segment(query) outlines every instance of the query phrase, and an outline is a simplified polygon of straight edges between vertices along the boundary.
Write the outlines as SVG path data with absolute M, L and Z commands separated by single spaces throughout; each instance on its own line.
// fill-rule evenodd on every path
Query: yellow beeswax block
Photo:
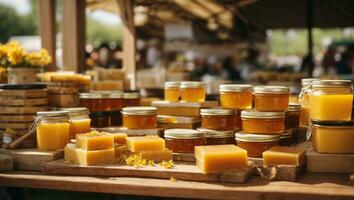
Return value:
M 132 152 L 148 151 L 155 150 L 164 150 L 165 146 L 165 140 L 157 136 L 144 136 L 140 137 L 128 137 L 127 140 L 127 145 L 128 149 Z
M 114 143 L 120 145 L 124 145 L 126 144 L 127 134 L 125 133 L 112 133 L 112 134 L 114 138 Z
M 302 149 L 294 147 L 280 146 L 275 146 L 264 152 L 263 151 L 263 155 L 264 165 L 268 166 L 281 165 L 293 165 L 300 166 L 304 164 L 305 162 L 305 151 Z
M 78 148 L 75 144 L 71 144 L 69 143 L 64 149 L 64 160 L 68 162 L 87 166 L 90 165 L 95 165 L 113 163 L 115 160 L 115 150 L 116 149 L 112 148 L 101 150 L 96 150 L 88 151 L 84 149 Z
M 197 167 L 205 174 L 210 173 L 221 172 L 241 170 L 247 167 L 247 151 L 237 146 L 233 145 L 212 145 L 208 146 L 195 146 L 195 155 L 197 163 Z
M 82 148 L 88 150 L 96 150 L 113 148 L 114 146 L 114 137 L 112 134 L 103 132 L 92 131 L 92 132 L 84 134 L 77 134 L 76 137 L 76 143 L 79 148 Z
M 149 161 L 151 160 L 155 162 L 167 161 L 172 160 L 172 151 L 166 148 L 163 150 L 156 150 L 146 151 L 142 151 L 138 153 L 141 158 Z

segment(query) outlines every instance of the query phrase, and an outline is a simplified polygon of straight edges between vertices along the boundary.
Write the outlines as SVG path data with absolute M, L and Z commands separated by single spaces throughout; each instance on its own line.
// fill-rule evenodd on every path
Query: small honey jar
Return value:
M 265 134 L 271 134 L 281 135 L 283 132 L 285 128 L 285 113 L 283 112 L 261 112 L 250 110 L 248 111 L 242 111 L 241 113 L 242 125 L 242 130 L 244 133 Z
M 204 145 L 203 136 L 202 132 L 196 130 L 190 129 L 166 129 L 164 135 L 165 140 L 166 144 L 166 147 L 171 150 L 175 153 L 194 153 L 194 150 L 195 146 L 199 146 Z
M 204 102 L 206 98 L 206 93 L 205 84 L 201 82 L 194 82 L 190 81 L 192 82 L 181 82 L 180 89 L 181 87 L 181 101 L 186 102 Z
M 157 109 L 154 107 L 126 107 L 122 109 L 123 121 L 123 127 L 130 129 L 153 129 L 157 127 Z
M 238 128 L 237 125 L 237 118 L 236 116 L 237 110 L 227 109 L 201 109 L 200 114 L 202 118 L 202 128 L 210 129 L 215 130 L 235 130 Z
M 165 101 L 176 102 L 178 102 L 180 99 L 180 82 L 165 82 L 164 87 L 164 97 Z
M 288 109 L 289 103 L 290 91 L 289 87 L 283 86 L 255 86 L 253 90 L 254 100 L 254 106 L 255 110 L 265 112 L 278 112 L 285 111 Z
M 252 85 L 242 84 L 222 84 L 219 86 L 220 98 L 220 103 L 223 108 L 236 109 L 242 110 L 247 109 L 251 109 L 252 107 L 252 102 L 253 98 L 252 93 Z

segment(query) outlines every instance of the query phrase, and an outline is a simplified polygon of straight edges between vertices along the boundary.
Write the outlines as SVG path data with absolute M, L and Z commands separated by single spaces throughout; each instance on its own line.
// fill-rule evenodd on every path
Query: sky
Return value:
M 106 24 L 113 25 L 120 24 L 121 22 L 120 18 L 117 15 L 103 11 L 95 11 L 91 12 L 91 11 L 87 13 L 91 17 L 101 22 Z M 0 4 L 2 4 L 10 6 L 14 8 L 20 14 L 26 14 L 31 11 L 29 10 L 31 9 L 29 0 L 0 0 Z

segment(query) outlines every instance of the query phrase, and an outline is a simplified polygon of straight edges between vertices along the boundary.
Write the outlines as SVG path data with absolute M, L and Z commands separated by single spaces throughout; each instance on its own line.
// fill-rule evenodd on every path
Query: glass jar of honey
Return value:
M 252 94 L 252 85 L 242 84 L 222 84 L 219 86 L 220 100 L 220 104 L 223 108 L 236 109 L 242 110 L 245 109 L 251 109 L 252 107 L 252 103 L 253 99 Z
M 153 107 L 126 107 L 122 109 L 123 121 L 123 127 L 130 129 L 153 129 L 157 127 L 157 108 Z
M 234 135 L 235 137 L 235 131 L 219 131 L 201 128 L 196 129 L 204 134 L 203 135 L 205 145 L 216 145 L 231 144 L 235 144 L 235 140 Z
M 299 96 L 299 101 L 301 105 L 300 120 L 300 127 L 308 127 L 309 123 L 309 113 L 310 105 L 309 94 L 310 96 L 313 81 L 317 81 L 321 79 L 315 78 L 306 78 L 301 80 L 302 85 L 301 92 Z
M 76 134 L 85 133 L 86 133 L 90 132 L 90 128 L 91 118 L 90 120 L 88 109 L 83 107 L 78 107 L 80 108 L 65 108 L 61 110 L 67 111 L 69 112 L 70 120 L 71 118 L 70 129 L 70 139 L 74 139 L 76 138 Z
M 106 112 L 93 112 L 89 114 L 91 121 L 91 126 L 97 128 L 102 128 L 110 126 L 110 112 L 108 111 L 104 111 Z
M 206 98 L 206 93 L 205 84 L 201 82 L 196 82 L 190 81 L 192 82 L 181 82 L 180 89 L 181 87 L 181 101 L 186 102 L 204 102 Z
M 112 91 L 108 93 L 107 96 L 109 103 L 110 111 L 121 111 L 123 107 L 123 93 L 121 92 L 114 92 Z
M 293 134 L 292 130 L 285 130 L 283 134 L 280 136 L 279 145 L 282 146 L 290 146 L 292 145 L 294 140 L 293 141 L 294 137 L 293 139 Z
M 194 153 L 194 147 L 204 145 L 203 137 L 201 132 L 196 130 L 190 129 L 166 129 L 164 135 L 165 140 L 166 144 L 166 147 L 171 150 L 175 153 Z
M 215 130 L 236 130 L 237 128 L 237 123 L 236 110 L 228 109 L 201 109 L 200 114 L 202 118 L 202 128 L 210 129 Z
M 310 130 L 312 137 L 312 143 L 315 150 L 320 153 L 326 153 L 343 154 L 347 153 L 354 154 L 354 121 L 313 121 L 312 119 Z
M 70 121 L 69 112 L 65 111 L 49 111 L 45 112 L 37 112 L 36 125 L 37 148 L 42 151 L 55 151 L 64 148 L 69 141 L 70 135 Z
M 114 111 L 110 112 L 110 115 L 109 126 L 121 126 L 122 124 L 122 115 L 120 111 Z
M 123 107 L 129 107 L 140 106 L 140 93 L 138 92 L 124 92 L 123 97 Z
M 285 129 L 297 129 L 299 128 L 300 120 L 300 112 L 301 108 L 300 104 L 296 103 L 290 103 L 289 106 L 287 113 L 286 111 L 285 125 Z
M 88 108 L 89 112 L 97 112 L 108 111 L 110 110 L 108 96 L 107 94 L 99 93 L 96 92 L 92 93 L 79 93 L 80 102 L 80 106 Z
M 255 86 L 253 90 L 254 100 L 254 106 L 255 110 L 265 112 L 277 112 L 286 111 L 288 108 L 289 103 L 290 91 L 289 87 L 283 86 Z
M 240 132 L 239 132 L 235 134 L 235 137 L 237 145 L 238 146 L 247 151 L 248 157 L 261 158 L 262 158 L 262 156 L 263 152 L 269 149 L 274 146 L 276 146 L 279 144 L 280 136 L 278 135 L 267 135 L 247 134 Z
M 165 101 L 176 102 L 178 102 L 180 99 L 180 82 L 165 82 L 164 87 L 164 97 Z
M 242 126 L 242 131 L 245 133 L 266 134 L 272 134 L 281 135 L 283 132 L 285 128 L 285 113 L 283 112 L 261 112 L 250 110 L 246 111 L 246 110 L 241 112 Z
M 353 97 L 353 93 L 352 84 L 351 80 L 322 80 L 318 81 L 314 81 L 312 85 L 312 90 L 310 96 L 310 117 L 312 120 L 329 121 L 350 121 L 352 117 Z

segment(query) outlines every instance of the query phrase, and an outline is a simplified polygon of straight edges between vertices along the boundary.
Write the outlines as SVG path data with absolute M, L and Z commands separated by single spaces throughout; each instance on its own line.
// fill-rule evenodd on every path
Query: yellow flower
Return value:
M 0 45 L 0 59 L 6 57 L 7 55 L 7 49 L 5 45 Z
M 44 49 L 42 49 L 38 52 L 33 52 L 29 54 L 26 56 L 26 60 L 31 66 L 42 67 L 47 65 L 50 64 L 51 60 L 51 58 L 47 51 Z
M 22 62 L 24 58 L 24 57 L 26 54 L 26 52 L 20 47 L 12 46 L 14 47 L 9 47 L 7 52 L 7 56 L 9 60 L 9 61 L 12 65 L 16 65 Z

